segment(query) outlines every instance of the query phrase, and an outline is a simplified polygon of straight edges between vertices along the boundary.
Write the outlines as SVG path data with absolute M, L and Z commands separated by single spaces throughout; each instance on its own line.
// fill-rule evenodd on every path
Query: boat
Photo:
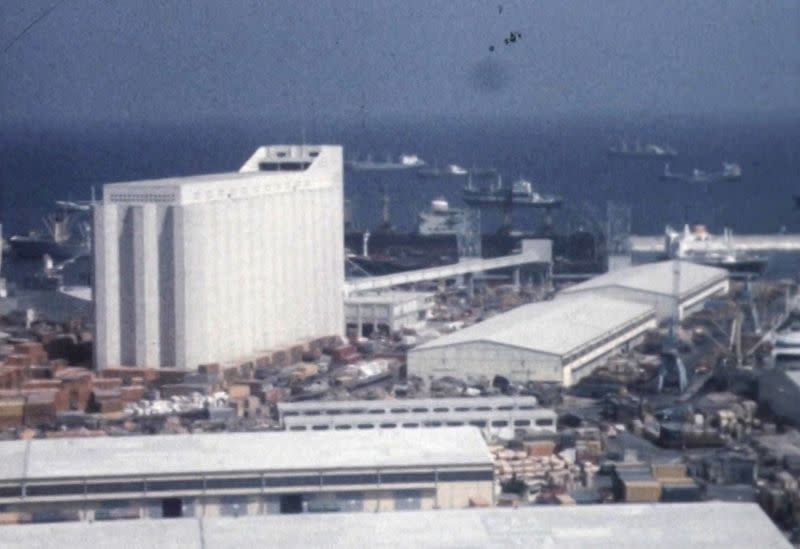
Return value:
M 91 250 L 91 222 L 90 218 L 91 206 L 89 202 L 58 201 L 54 212 L 43 219 L 44 231 L 33 231 L 26 235 L 15 235 L 9 238 L 8 242 L 11 252 L 17 257 L 27 259 L 40 259 L 46 255 L 55 260 L 64 260 L 89 254 Z
M 463 199 L 470 206 L 489 206 L 493 205 L 504 206 L 513 206 L 551 208 L 560 206 L 562 202 L 561 197 L 548 194 L 542 194 L 534 190 L 533 185 L 530 181 L 521 178 L 512 183 L 510 187 L 503 187 L 502 179 L 498 177 L 498 181 L 487 188 L 474 187 L 471 181 L 463 190 Z
M 653 158 L 672 158 L 677 156 L 677 150 L 665 145 L 649 144 L 642 145 L 638 140 L 632 148 L 623 139 L 618 145 L 610 147 L 607 152 L 609 156 L 629 158 L 638 158 L 642 159 Z
M 381 171 L 402 170 L 417 169 L 425 166 L 426 162 L 416 155 L 412 154 L 403 154 L 395 161 L 391 156 L 387 156 L 386 160 L 382 161 L 374 161 L 369 155 L 363 160 L 350 160 L 345 162 L 345 166 L 349 169 L 355 171 Z
M 422 212 L 418 214 L 418 226 L 417 230 L 418 234 L 425 236 L 438 235 L 452 235 L 463 234 L 467 228 L 467 216 L 465 210 L 451 208 L 447 200 L 443 197 L 438 197 L 431 202 L 430 210 Z
M 435 178 L 453 176 L 464 176 L 469 175 L 470 171 L 457 164 L 449 164 L 441 169 L 434 163 L 434 166 L 429 168 L 422 168 L 417 171 L 417 176 L 424 178 Z
M 721 171 L 713 172 L 708 172 L 695 168 L 689 173 L 675 173 L 671 171 L 669 164 L 665 164 L 664 171 L 660 177 L 661 181 L 678 181 L 690 183 L 713 183 L 723 181 L 739 181 L 742 177 L 742 172 L 741 168 L 738 164 L 724 162 Z
M 682 232 L 676 231 L 670 227 L 665 228 L 665 254 L 672 259 L 682 259 L 705 265 L 723 268 L 733 273 L 746 274 L 761 274 L 766 268 L 769 258 L 754 253 L 735 249 L 731 230 L 726 228 L 722 237 L 711 235 L 704 225 L 696 225 L 691 229 L 686 224 Z

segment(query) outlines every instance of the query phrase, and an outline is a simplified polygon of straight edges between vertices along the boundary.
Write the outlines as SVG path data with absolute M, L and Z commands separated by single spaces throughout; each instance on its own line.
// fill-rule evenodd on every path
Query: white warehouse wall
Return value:
M 201 363 L 231 361 L 305 339 L 341 333 L 344 323 L 343 299 L 343 163 L 341 146 L 261 147 L 253 157 L 256 161 L 301 160 L 311 165 L 303 171 L 260 171 L 105 185 L 103 202 L 95 206 L 95 229 L 96 367 L 121 366 L 196 368 Z
M 426 380 L 446 376 L 452 376 L 458 378 L 486 376 L 490 378 L 497 375 L 520 381 L 542 381 L 563 382 L 562 362 L 560 356 L 489 342 L 478 341 L 447 346 L 413 350 L 407 355 L 408 375 L 417 375 Z

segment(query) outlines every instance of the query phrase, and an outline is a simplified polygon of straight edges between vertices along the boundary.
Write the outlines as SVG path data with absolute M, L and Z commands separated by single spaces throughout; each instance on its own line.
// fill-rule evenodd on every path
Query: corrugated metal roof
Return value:
M 673 266 L 676 260 L 672 260 L 645 264 L 603 274 L 586 281 L 564 289 L 561 293 L 565 294 L 606 287 L 619 287 L 666 295 L 673 295 Z M 723 269 L 705 266 L 686 261 L 681 261 L 679 290 L 681 296 L 692 293 L 705 287 L 726 279 L 729 274 Z
M 323 470 L 337 468 L 436 466 L 459 465 L 491 465 L 492 461 L 485 443 L 478 429 L 473 427 L 455 427 L 441 430 L 369 430 L 314 432 L 234 433 L 57 439 L 0 442 L 0 480 L 13 479 L 154 475 L 183 473 L 188 474 L 282 470 L 288 471 Z
M 695 503 L 541 506 L 506 509 L 499 508 L 366 513 L 320 513 L 297 515 L 254 516 L 235 518 L 197 518 L 19 525 L 6 525 L 0 528 L 0 545 L 8 549 L 26 549 L 33 545 L 41 549 L 68 549 L 78 547 L 177 547 L 215 549 L 252 546 L 259 543 L 277 547 L 324 547 L 332 549 L 356 547 L 475 548 L 523 546 L 531 547 L 624 549 L 646 547 L 651 549 L 693 547 L 728 549 L 773 548 L 791 548 L 790 544 L 755 503 Z
M 483 341 L 562 356 L 611 332 L 638 319 L 654 315 L 654 309 L 650 306 L 599 295 L 580 294 L 575 296 L 563 296 L 553 300 L 524 305 L 451 334 L 436 339 L 415 348 L 410 353 L 460 344 Z

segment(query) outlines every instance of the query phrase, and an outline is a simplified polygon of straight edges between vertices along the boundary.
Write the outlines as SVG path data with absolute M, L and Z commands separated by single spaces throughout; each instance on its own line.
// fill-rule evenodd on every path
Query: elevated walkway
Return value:
M 549 256 L 535 251 L 529 251 L 524 253 L 494 258 L 476 258 L 462 259 L 459 263 L 387 275 L 352 279 L 345 282 L 345 295 L 359 292 L 389 288 L 409 284 L 446 279 L 504 268 L 515 268 L 514 278 L 515 284 L 519 282 L 519 267 L 524 265 L 537 264 L 544 266 L 550 266 Z

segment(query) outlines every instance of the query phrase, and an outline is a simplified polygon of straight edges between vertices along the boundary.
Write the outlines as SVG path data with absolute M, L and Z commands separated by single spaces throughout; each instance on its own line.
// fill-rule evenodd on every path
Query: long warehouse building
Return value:
M 67 520 L 106 520 L 118 518 L 146 518 L 296 513 L 308 511 L 386 511 L 404 509 L 465 508 L 474 500 L 492 503 L 494 474 L 492 459 L 484 439 L 476 427 L 456 427 L 445 429 L 206 434 L 5 441 L 0 447 L 0 511 L 20 514 L 35 522 Z
M 61 549 L 123 547 L 127 549 L 152 548 L 220 549 L 260 546 L 288 548 L 305 548 L 349 549 L 355 547 L 413 547 L 417 549 L 505 548 L 510 547 L 548 547 L 558 549 L 629 549 L 646 547 L 650 549 L 694 548 L 713 549 L 788 549 L 793 546 L 755 503 L 699 503 L 554 506 L 404 512 L 362 514 L 342 513 L 305 516 L 176 519 L 168 521 L 130 521 L 37 525 L 8 525 L 0 527 L 0 545 L 6 549 Z
M 412 349 L 408 354 L 408 374 L 419 376 L 426 380 L 452 375 L 461 378 L 500 375 L 516 381 L 533 381 L 556 382 L 568 387 L 590 373 L 599 361 L 623 346 L 637 341 L 648 330 L 658 326 L 654 306 L 598 295 L 581 294 L 522 306 L 459 331 L 436 339 Z
M 701 306 L 706 299 L 727 294 L 729 290 L 729 276 L 727 270 L 701 265 L 689 261 L 670 260 L 635 266 L 603 274 L 584 282 L 563 289 L 559 294 L 566 295 L 588 293 L 622 299 L 653 306 L 656 310 L 659 322 L 673 316 L 677 299 L 680 320 Z M 675 293 L 675 279 L 676 273 L 678 278 L 678 294 Z
M 509 397 L 509 396 L 495 397 L 407 399 L 389 400 L 322 401 L 280 402 L 277 406 L 280 423 L 285 429 L 293 431 L 313 430 L 386 429 L 403 428 L 407 429 L 463 426 L 470 425 L 484 429 L 488 432 L 502 429 L 519 428 L 531 431 L 556 433 L 557 415 L 554 410 L 540 407 L 536 398 L 532 396 Z
M 262 351 L 320 337 L 342 334 L 344 323 L 342 295 L 344 286 L 343 229 L 343 154 L 340 146 L 285 146 L 260 147 L 238 172 L 110 184 L 104 185 L 102 202 L 94 206 L 94 232 L 95 357 L 97 369 L 116 366 L 196 368 L 199 364 L 238 360 Z

